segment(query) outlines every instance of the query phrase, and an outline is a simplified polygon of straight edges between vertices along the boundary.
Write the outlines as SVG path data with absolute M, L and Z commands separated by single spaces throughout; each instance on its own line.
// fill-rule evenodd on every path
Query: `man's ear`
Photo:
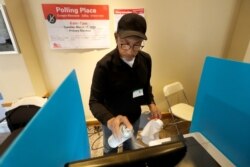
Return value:
M 114 34 L 114 36 L 117 43 L 118 37 L 118 35 L 116 31 Z

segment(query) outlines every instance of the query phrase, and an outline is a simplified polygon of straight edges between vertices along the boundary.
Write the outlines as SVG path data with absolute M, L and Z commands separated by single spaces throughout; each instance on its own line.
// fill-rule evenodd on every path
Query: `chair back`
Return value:
M 165 85 L 163 89 L 163 90 L 165 97 L 168 96 L 169 96 L 176 93 L 180 91 L 183 91 L 184 90 L 183 85 L 179 82 L 173 82 L 173 83 Z

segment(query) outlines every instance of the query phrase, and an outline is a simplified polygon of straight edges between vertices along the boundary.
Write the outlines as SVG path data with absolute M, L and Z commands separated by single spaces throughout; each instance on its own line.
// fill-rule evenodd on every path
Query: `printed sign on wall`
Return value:
M 114 20 L 115 18 L 114 22 L 115 26 L 114 24 L 115 27 L 114 28 L 115 32 L 117 30 L 117 26 L 118 22 L 123 15 L 130 13 L 135 13 L 143 16 L 144 18 L 144 8 L 139 8 L 137 9 L 114 9 Z
M 42 4 L 43 11 L 45 20 L 47 25 L 51 49 L 77 49 L 100 48 L 106 48 L 110 47 L 109 24 L 109 9 L 108 5 L 83 5 L 61 4 Z

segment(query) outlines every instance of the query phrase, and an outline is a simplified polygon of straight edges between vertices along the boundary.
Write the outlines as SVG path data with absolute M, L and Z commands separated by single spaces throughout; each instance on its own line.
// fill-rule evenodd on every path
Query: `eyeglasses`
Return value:
M 132 46 L 128 44 L 120 44 L 121 48 L 124 50 L 130 50 L 132 47 L 134 51 L 138 51 L 142 49 L 144 46 L 138 45 L 134 45 Z

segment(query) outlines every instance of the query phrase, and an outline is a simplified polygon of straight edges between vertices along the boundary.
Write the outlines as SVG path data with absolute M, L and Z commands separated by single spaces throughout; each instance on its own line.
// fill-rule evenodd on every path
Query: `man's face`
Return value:
M 140 49 L 142 49 L 143 45 L 142 46 L 143 39 L 135 36 L 128 37 L 124 38 L 120 38 L 118 33 L 117 35 L 116 33 L 116 41 L 120 55 L 128 61 L 132 60 L 136 56 Z

